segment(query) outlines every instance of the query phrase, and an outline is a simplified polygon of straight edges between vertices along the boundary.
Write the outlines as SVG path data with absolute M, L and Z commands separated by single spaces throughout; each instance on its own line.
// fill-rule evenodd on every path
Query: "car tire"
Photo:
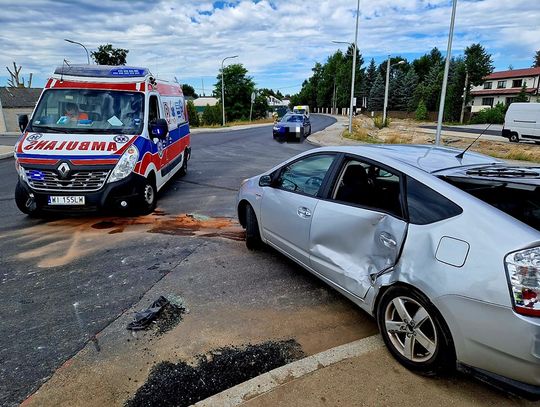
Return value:
M 20 211 L 26 214 L 31 217 L 36 217 L 41 214 L 41 210 L 33 198 L 31 198 L 29 194 L 25 188 L 21 184 L 18 180 L 15 190 L 15 201 L 17 206 Z
M 137 213 L 141 215 L 146 215 L 152 213 L 156 207 L 157 203 L 157 190 L 155 184 L 151 179 L 147 179 L 143 184 L 140 191 L 138 201 L 137 209 Z
M 512 132 L 509 138 L 509 141 L 512 142 L 518 143 L 519 141 L 519 137 L 517 133 L 516 132 Z
M 380 300 L 377 309 L 377 322 L 384 341 L 391 354 L 405 367 L 415 372 L 429 376 L 445 373 L 455 369 L 456 361 L 454 346 L 450 332 L 444 320 L 436 308 L 423 294 L 409 287 L 397 286 L 388 289 Z
M 246 247 L 250 250 L 256 250 L 261 248 L 262 244 L 258 222 L 254 211 L 251 205 L 247 204 L 245 208 L 246 234 L 245 243 L 246 241 Z
M 184 177 L 186 174 L 187 176 L 188 168 L 188 156 L 186 152 L 184 154 L 182 166 L 178 172 L 179 177 Z

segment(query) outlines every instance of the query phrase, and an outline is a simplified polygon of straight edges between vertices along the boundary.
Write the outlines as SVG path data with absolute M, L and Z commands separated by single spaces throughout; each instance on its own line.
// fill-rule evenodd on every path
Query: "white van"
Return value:
M 303 114 L 307 117 L 309 117 L 310 114 L 308 105 L 299 105 L 293 107 L 293 113 L 299 114 Z
M 502 132 L 502 136 L 507 138 L 512 142 L 518 142 L 522 139 L 540 142 L 540 103 L 513 103 L 508 107 Z

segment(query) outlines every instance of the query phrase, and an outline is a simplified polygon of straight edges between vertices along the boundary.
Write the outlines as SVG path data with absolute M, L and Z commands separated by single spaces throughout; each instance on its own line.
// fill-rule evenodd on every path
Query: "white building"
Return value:
M 483 109 L 495 106 L 498 102 L 507 105 L 513 102 L 514 98 L 519 94 L 524 83 L 527 87 L 526 91 L 529 96 L 529 101 L 535 101 L 539 95 L 540 83 L 540 68 L 527 68 L 525 69 L 517 69 L 505 71 L 494 72 L 486 77 L 483 84 L 479 86 L 473 86 L 471 92 L 472 100 L 470 103 L 472 113 L 477 112 Z

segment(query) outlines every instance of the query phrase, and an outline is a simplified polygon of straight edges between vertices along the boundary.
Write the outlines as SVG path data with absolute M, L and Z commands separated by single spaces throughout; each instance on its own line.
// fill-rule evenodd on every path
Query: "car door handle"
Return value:
M 389 248 L 395 248 L 397 245 L 397 243 L 395 239 L 389 234 L 385 232 L 382 232 L 379 237 L 380 242 L 384 245 Z
M 304 207 L 300 207 L 297 209 L 297 213 L 299 217 L 303 218 L 307 218 L 311 217 L 312 213 L 311 212 L 308 208 Z

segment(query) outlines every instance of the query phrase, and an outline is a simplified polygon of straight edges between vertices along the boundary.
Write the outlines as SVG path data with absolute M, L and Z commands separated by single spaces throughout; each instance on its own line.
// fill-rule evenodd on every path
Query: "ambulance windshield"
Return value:
M 144 118 L 144 93 L 106 90 L 80 89 L 48 89 L 44 94 L 38 105 L 28 128 L 29 131 L 44 132 L 110 134 L 138 134 L 142 133 Z

